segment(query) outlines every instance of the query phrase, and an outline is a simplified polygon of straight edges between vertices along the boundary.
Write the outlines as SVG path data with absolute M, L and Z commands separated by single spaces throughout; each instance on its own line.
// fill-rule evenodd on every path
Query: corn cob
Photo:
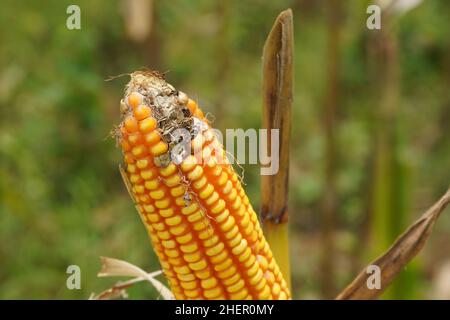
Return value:
M 176 90 L 157 72 L 134 72 L 131 77 L 121 104 L 122 121 L 117 130 L 117 137 L 124 155 L 125 168 L 121 172 L 151 239 L 154 248 L 173 293 L 177 299 L 290 299 L 290 292 L 262 232 L 256 215 L 243 189 L 238 176 L 228 161 L 224 150 L 197 104 L 185 94 Z M 200 152 L 179 155 L 175 153 L 176 143 L 173 132 L 180 127 L 189 131 L 192 149 Z

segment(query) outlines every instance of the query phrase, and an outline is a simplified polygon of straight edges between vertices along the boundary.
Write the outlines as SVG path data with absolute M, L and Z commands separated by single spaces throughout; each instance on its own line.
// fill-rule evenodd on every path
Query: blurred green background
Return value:
M 99 255 L 127 260 L 151 272 L 159 268 L 143 226 L 122 183 L 118 170 L 121 155 L 108 133 L 119 120 L 119 103 L 127 77 L 104 81 L 110 77 L 146 67 L 166 72 L 168 81 L 197 99 L 204 110 L 214 114 L 216 128 L 259 128 L 261 124 L 261 57 L 264 41 L 278 13 L 289 7 L 293 8 L 295 36 L 295 95 L 294 99 L 290 191 L 291 241 L 294 299 L 333 298 L 364 265 L 386 249 L 399 233 L 437 199 L 449 187 L 450 167 L 450 1 L 427 0 L 407 12 L 395 12 L 382 20 L 382 31 L 368 30 L 366 25 L 368 1 L 285 0 L 208 1 L 127 1 L 8 1 L 3 1 L 0 16 L 0 299 L 87 299 L 90 294 L 108 288 L 115 280 L 95 277 L 100 268 Z M 450 216 L 448 212 L 441 217 L 425 250 L 399 277 L 383 298 L 450 298 Z M 246 188 L 255 208 L 259 210 L 259 167 L 248 165 L 246 169 Z M 82 274 L 82 290 L 66 289 L 66 267 L 71 264 L 80 265 Z M 68 30 L 66 9 L 72 3 L 81 7 L 81 30 Z M 158 294 L 148 283 L 142 283 L 129 290 L 130 298 L 157 298 Z

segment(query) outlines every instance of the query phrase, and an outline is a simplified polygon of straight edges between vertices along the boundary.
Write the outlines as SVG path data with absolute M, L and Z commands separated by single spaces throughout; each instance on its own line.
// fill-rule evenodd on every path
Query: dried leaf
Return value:
M 154 278 L 163 272 L 160 270 L 155 272 L 149 273 L 146 272 L 140 268 L 128 262 L 122 260 L 111 258 L 105 257 L 101 257 L 101 262 L 102 264 L 100 272 L 98 274 L 99 277 L 126 276 L 134 277 L 136 278 L 126 283 L 130 284 L 140 281 L 145 280 L 151 283 L 158 291 L 165 300 L 173 300 L 174 297 L 171 291 L 163 284 L 158 280 Z M 117 285 L 110 289 L 104 292 L 107 297 L 109 294 L 114 295 L 117 290 L 123 289 L 124 283 L 118 283 Z
M 145 271 L 134 265 L 128 262 L 122 260 L 106 257 L 100 257 L 102 266 L 100 272 L 98 273 L 98 277 L 124 276 L 137 277 L 145 278 L 147 274 Z
M 290 275 L 289 249 L 288 234 L 288 212 L 287 207 L 288 199 L 290 143 L 291 137 L 292 118 L 294 63 L 294 38 L 293 15 L 292 10 L 288 9 L 279 14 L 264 44 L 262 60 L 262 69 L 263 81 L 262 85 L 263 99 L 263 115 L 262 128 L 267 129 L 267 136 L 261 140 L 263 152 L 270 152 L 272 157 L 278 155 L 278 168 L 264 166 L 260 167 L 261 181 L 261 217 L 264 233 L 282 272 L 289 286 L 291 282 Z M 273 137 L 272 133 L 279 134 Z M 273 133 L 272 129 L 278 130 Z
M 336 299 L 340 300 L 357 299 L 374 299 L 382 294 L 400 271 L 404 268 L 406 264 L 416 256 L 424 246 L 430 235 L 435 222 L 450 201 L 450 188 L 446 193 L 397 239 L 388 251 L 368 266 L 379 266 L 381 274 L 381 289 L 374 288 L 370 290 L 367 284 L 368 278 L 372 275 L 367 273 L 367 267 L 338 295 Z
M 153 278 L 154 277 L 147 277 L 146 280 L 148 280 L 157 290 L 163 298 L 165 300 L 175 300 L 175 298 L 172 292 L 163 284 L 158 280 Z
M 119 165 L 119 171 L 120 173 L 127 190 L 134 203 L 138 203 L 137 202 L 135 199 L 134 195 L 132 191 L 132 185 L 128 178 L 128 177 L 125 171 L 122 167 L 123 166 Z
M 279 164 L 278 172 L 274 174 L 261 168 L 261 218 L 263 223 L 272 223 L 276 224 L 287 222 L 288 218 L 287 208 L 288 196 L 289 163 L 293 91 L 293 21 L 292 10 L 288 9 L 282 12 L 277 18 L 264 46 L 263 53 L 263 128 L 268 130 L 267 136 L 264 142 L 264 148 L 272 152 L 272 144 L 278 144 Z M 279 130 L 279 139 L 272 141 L 271 129 Z
M 104 291 L 97 295 L 96 296 L 93 292 L 91 295 L 89 299 L 90 300 L 106 300 L 111 299 L 124 298 L 124 299 L 128 297 L 128 295 L 125 289 L 132 286 L 135 283 L 139 281 L 140 281 L 144 280 L 140 278 L 136 278 L 126 282 L 118 282 L 112 287 Z

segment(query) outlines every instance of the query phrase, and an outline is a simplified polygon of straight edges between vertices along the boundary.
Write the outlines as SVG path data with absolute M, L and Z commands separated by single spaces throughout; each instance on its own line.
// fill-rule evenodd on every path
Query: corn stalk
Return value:
M 275 22 L 265 43 L 263 55 L 263 128 L 268 129 L 279 129 L 279 172 L 274 175 L 263 175 L 261 181 L 261 215 L 266 238 L 289 286 L 291 282 L 290 275 L 288 229 L 288 204 L 289 164 L 291 125 L 291 113 L 293 97 L 293 20 L 292 11 L 289 9 L 280 13 Z M 267 146 L 270 151 L 272 143 L 270 134 L 268 134 Z

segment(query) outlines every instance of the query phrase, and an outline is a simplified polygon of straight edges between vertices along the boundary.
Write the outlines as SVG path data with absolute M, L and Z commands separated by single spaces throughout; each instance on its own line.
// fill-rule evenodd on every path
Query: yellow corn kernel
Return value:
M 150 148 L 150 152 L 151 152 L 153 156 L 158 156 L 163 154 L 167 152 L 168 150 L 168 148 L 167 144 L 161 141 L 159 142 Z
M 173 175 L 165 179 L 164 180 L 165 185 L 169 187 L 173 187 L 179 185 L 181 182 L 180 176 L 176 174 Z
M 214 191 L 211 196 L 206 199 L 205 202 L 207 206 L 211 206 L 213 204 L 218 200 L 219 200 L 219 195 L 218 193 Z
M 234 293 L 244 288 L 245 284 L 243 280 L 241 279 L 234 284 L 228 287 L 227 286 L 227 291 L 231 293 Z
M 185 289 L 189 290 L 193 290 L 197 288 L 197 283 L 194 279 L 194 281 L 183 281 L 181 282 L 181 286 Z
M 211 277 L 211 273 L 212 274 L 210 270 L 208 269 L 203 269 L 205 270 L 196 271 L 195 274 L 199 279 L 203 280 Z
M 201 199 L 205 199 L 209 197 L 214 192 L 214 188 L 211 184 L 207 184 L 198 194 Z
M 155 212 L 155 207 L 152 205 L 144 205 L 143 207 L 145 212 L 150 213 Z
M 153 131 L 144 135 L 144 139 L 145 141 L 148 145 L 152 145 L 159 141 L 160 139 L 159 133 L 157 131 Z
M 181 213 L 185 215 L 189 215 L 195 212 L 198 208 L 197 202 L 196 204 L 195 202 L 190 205 L 181 209 Z
M 171 175 L 177 171 L 177 168 L 175 164 L 171 163 L 166 167 L 160 169 L 160 173 L 163 177 L 167 177 Z
M 205 251 L 206 255 L 211 256 L 215 256 L 221 252 L 222 252 L 224 248 L 224 244 L 221 242 L 220 242 L 213 246 L 214 247 L 209 248 Z
M 159 210 L 159 215 L 160 213 L 161 217 L 166 218 L 173 216 L 175 212 L 173 208 L 166 208 L 168 209 L 163 209 Z
M 173 240 L 164 240 L 166 241 L 162 241 L 162 245 L 166 248 L 169 249 L 173 249 L 177 247 L 177 243 Z
M 136 164 L 137 168 L 141 169 L 145 169 L 149 164 L 149 159 L 147 158 L 142 158 L 144 159 L 140 159 L 136 161 Z
M 141 132 L 149 132 L 155 129 L 157 125 L 157 124 L 156 120 L 152 117 L 150 117 L 140 121 L 139 126 L 139 128 Z
M 235 273 L 235 274 L 227 278 L 222 281 L 225 286 L 229 286 L 235 283 L 241 278 L 239 274 L 240 273 Z
M 210 209 L 211 213 L 216 214 L 222 212 L 225 208 L 226 204 L 224 200 L 221 199 Z
M 177 197 L 181 196 L 185 194 L 186 190 L 184 186 L 179 186 L 175 188 L 172 188 L 170 192 L 173 197 Z
M 237 292 L 231 293 L 230 295 L 230 299 L 235 300 L 242 300 L 246 299 L 249 295 L 248 294 L 248 290 L 244 288 Z
M 193 263 L 199 261 L 202 259 L 202 256 L 200 252 L 194 252 L 192 253 L 184 254 L 184 258 L 186 262 Z
M 127 168 L 128 173 L 136 173 L 136 165 L 130 164 L 129 165 L 128 163 Z
M 209 289 L 204 291 L 205 297 L 205 298 L 210 299 L 218 298 L 220 296 L 222 292 L 220 288 L 218 287 L 214 287 L 216 288 Z
M 142 185 L 136 185 L 135 184 L 134 189 L 137 194 L 141 194 L 145 192 L 145 187 Z
M 187 228 L 186 224 L 182 223 L 180 223 L 180 224 L 171 228 L 170 227 L 170 231 L 173 235 L 177 236 L 181 235 L 185 232 Z
M 149 180 L 145 181 L 144 185 L 146 189 L 151 190 L 155 190 L 159 187 L 160 183 L 158 179 L 153 179 L 155 180 Z
M 165 220 L 167 225 L 170 226 L 175 226 L 181 223 L 182 220 L 181 217 L 176 215 L 177 216 L 174 216 L 170 218 L 168 218 Z
M 160 189 L 156 189 L 155 191 L 151 191 L 149 194 L 151 198 L 157 200 L 162 199 L 165 195 L 164 191 Z
M 203 215 L 202 211 L 198 211 L 192 214 L 188 215 L 187 220 L 192 223 L 195 222 L 196 222 L 203 218 L 204 215 Z
M 192 235 L 188 233 L 188 234 L 183 235 L 178 237 L 176 237 L 176 239 L 179 244 L 183 244 L 187 243 L 192 240 Z
M 155 206 L 160 209 L 164 209 L 169 207 L 170 203 L 171 202 L 167 199 L 165 199 L 161 200 L 155 201 Z
M 203 171 L 202 167 L 197 165 L 191 172 L 189 172 L 187 176 L 189 180 L 195 180 L 199 179 L 202 176 L 203 172 Z
M 223 250 L 222 252 L 216 255 L 211 257 L 210 259 L 211 263 L 216 264 L 217 264 L 225 260 L 228 256 L 226 250 Z
M 207 264 L 205 260 L 201 260 L 199 261 L 194 263 L 190 263 L 189 266 L 192 270 L 201 270 L 207 267 Z
M 198 190 L 199 189 L 206 185 L 207 181 L 206 177 L 205 176 L 201 177 L 201 178 L 197 180 L 192 183 L 193 188 Z
M 221 279 L 226 279 L 230 277 L 236 273 L 237 273 L 237 268 L 233 265 L 231 265 L 224 270 L 220 271 L 217 272 L 218 277 Z
M 242 235 L 238 233 L 237 233 L 235 237 L 232 238 L 228 241 L 227 242 L 229 246 L 233 248 L 240 244 L 242 240 Z M 232 218 L 231 216 L 230 218 Z
M 185 253 L 192 253 L 198 250 L 198 247 L 196 243 L 189 243 L 191 244 L 182 245 L 180 246 L 180 250 Z
M 145 180 L 148 180 L 154 177 L 157 173 L 152 169 L 147 169 L 149 170 L 142 170 L 140 173 L 141 177 Z
M 177 278 L 183 282 L 194 281 L 196 280 L 196 278 L 194 274 L 188 273 L 190 274 L 177 274 Z

